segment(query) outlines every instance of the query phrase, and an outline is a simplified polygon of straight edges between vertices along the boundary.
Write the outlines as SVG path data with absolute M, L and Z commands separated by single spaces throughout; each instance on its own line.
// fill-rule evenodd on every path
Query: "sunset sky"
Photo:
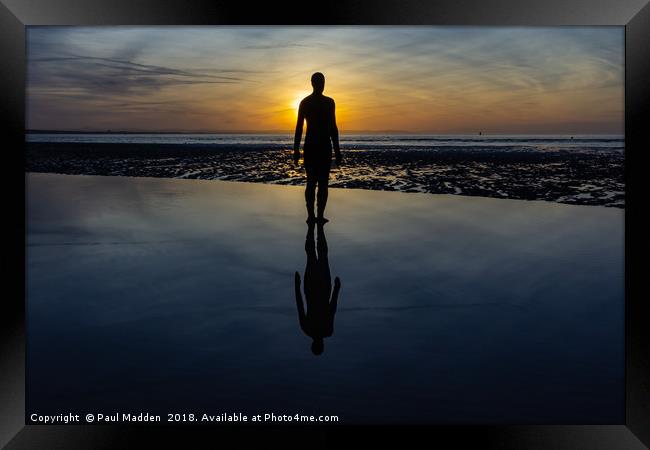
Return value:
M 253 27 L 28 27 L 27 37 L 28 75 L 27 129 L 60 130 L 195 131 L 293 131 L 298 101 L 311 92 L 310 75 L 319 70 L 326 76 L 325 94 L 335 99 L 340 132 L 397 131 L 420 133 L 513 133 L 606 134 L 623 132 L 624 90 L 624 27 L 565 27 L 543 28 L 519 27 Z

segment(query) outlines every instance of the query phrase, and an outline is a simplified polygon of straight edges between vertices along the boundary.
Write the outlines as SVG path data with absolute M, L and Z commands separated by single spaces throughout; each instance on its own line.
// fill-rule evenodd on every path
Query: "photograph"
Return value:
M 650 305 L 645 281 L 648 183 L 644 182 L 650 91 L 650 5 L 647 0 L 597 1 L 356 0 L 318 5 L 253 4 L 199 0 L 0 0 L 0 84 L 6 183 L 4 260 L 6 284 L 0 315 L 0 449 L 9 450 L 211 449 L 218 447 L 253 449 L 410 448 L 418 446 L 496 450 L 647 450 L 650 445 Z
M 26 189 L 26 412 L 27 423 L 283 424 L 608 424 L 625 422 L 625 28 L 618 26 L 142 26 L 27 26 L 26 31 L 25 185 Z

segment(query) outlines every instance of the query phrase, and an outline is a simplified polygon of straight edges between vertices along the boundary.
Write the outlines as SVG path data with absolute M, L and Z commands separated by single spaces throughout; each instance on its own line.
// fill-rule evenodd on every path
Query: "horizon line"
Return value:
M 275 130 L 221 130 L 217 131 L 187 130 L 114 130 L 110 129 L 96 130 L 63 130 L 41 129 L 25 129 L 25 134 L 272 134 L 293 135 L 295 131 Z M 578 132 L 574 133 L 562 132 L 524 133 L 490 132 L 467 132 L 446 132 L 424 131 L 394 130 L 348 130 L 350 131 L 340 132 L 340 135 L 363 134 L 393 134 L 416 135 L 456 135 L 471 136 L 504 135 L 512 136 L 523 135 L 564 135 L 568 136 L 575 135 L 617 135 L 624 136 L 625 132 L 601 133 L 586 133 Z

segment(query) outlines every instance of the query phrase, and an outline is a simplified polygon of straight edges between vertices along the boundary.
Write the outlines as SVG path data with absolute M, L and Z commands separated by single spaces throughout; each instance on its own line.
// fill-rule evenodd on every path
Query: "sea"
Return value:
M 489 149 L 539 151 L 548 151 L 569 150 L 578 152 L 607 151 L 621 152 L 624 148 L 624 135 L 444 135 L 402 134 L 343 134 L 340 138 L 342 148 L 353 150 L 375 150 L 396 149 L 402 150 L 471 149 Z M 213 145 L 217 148 L 230 147 L 242 147 L 276 149 L 293 147 L 293 136 L 289 134 L 219 134 L 169 133 L 27 133 L 27 142 L 74 143 L 152 144 L 201 145 Z

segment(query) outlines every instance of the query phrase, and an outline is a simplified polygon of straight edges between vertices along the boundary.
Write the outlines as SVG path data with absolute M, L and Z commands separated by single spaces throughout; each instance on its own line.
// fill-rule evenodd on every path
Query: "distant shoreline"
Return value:
M 195 135 L 232 135 L 230 134 L 243 135 L 250 134 L 257 135 L 261 134 L 278 135 L 293 135 L 293 131 L 270 130 L 248 131 L 241 131 L 237 130 L 229 131 L 133 131 L 105 130 L 101 131 L 73 130 L 26 130 L 26 134 L 128 134 L 159 134 L 164 135 L 172 134 Z M 377 131 L 358 130 L 360 131 L 350 131 L 341 134 L 431 134 L 429 133 L 419 133 L 397 130 Z
M 24 134 L 103 134 L 126 135 L 148 134 L 157 135 L 293 135 L 293 131 L 266 130 L 252 131 L 140 131 L 100 130 L 91 131 L 84 130 L 26 130 Z M 350 130 L 341 133 L 341 135 L 412 135 L 435 136 L 483 136 L 487 137 L 492 136 L 617 136 L 624 137 L 624 133 L 496 133 L 484 132 L 481 134 L 477 133 L 454 133 L 422 132 L 399 130 L 373 131 L 363 130 Z

